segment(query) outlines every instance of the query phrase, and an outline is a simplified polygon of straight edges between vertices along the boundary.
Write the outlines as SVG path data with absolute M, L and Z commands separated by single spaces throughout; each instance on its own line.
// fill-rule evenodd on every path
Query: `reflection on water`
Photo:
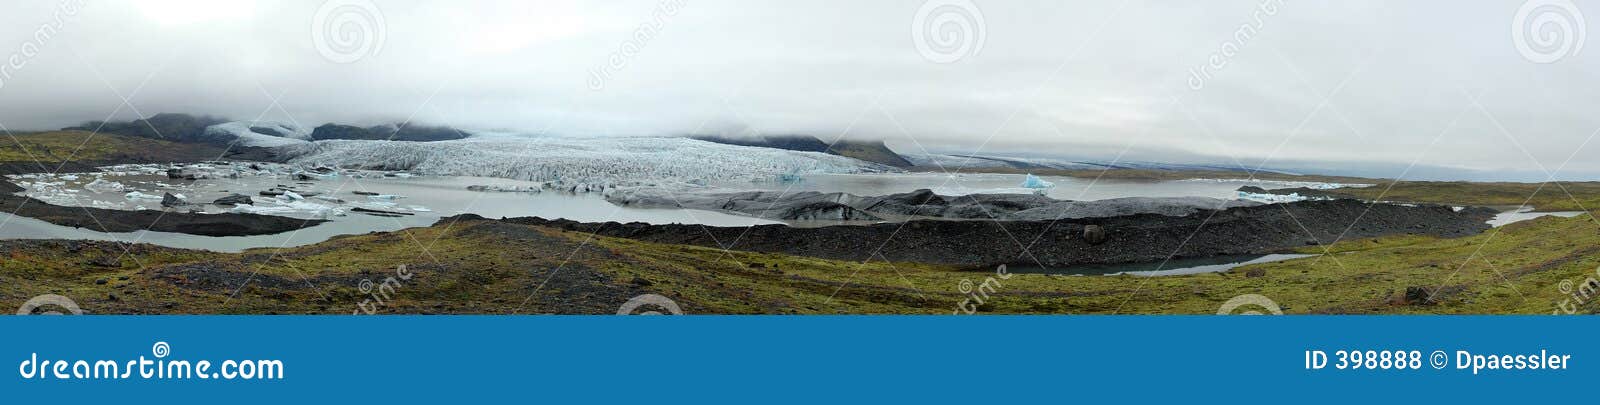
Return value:
M 1188 259 L 1174 259 L 1165 263 L 1159 262 L 1105 265 L 1101 264 L 1089 264 L 1058 268 L 1046 268 L 1035 266 L 1007 266 L 1010 273 L 1076 275 L 1110 275 L 1167 276 L 1223 272 L 1246 265 L 1282 261 L 1314 256 L 1305 254 L 1269 254 L 1267 255 L 1238 255 Z
M 715 212 L 680 209 L 642 209 L 615 206 L 596 195 L 570 195 L 551 192 L 535 193 L 475 192 L 465 190 L 468 185 L 530 186 L 534 183 L 501 179 L 461 177 L 373 178 L 358 179 L 343 177 L 315 182 L 308 187 L 351 202 L 348 206 L 367 199 L 351 192 L 360 191 L 404 196 L 396 205 L 423 207 L 412 215 L 393 217 L 380 217 L 351 212 L 343 216 L 330 217 L 330 222 L 304 229 L 272 235 L 225 237 L 213 237 L 161 232 L 105 233 L 61 226 L 30 218 L 1 214 L 0 239 L 87 239 L 149 243 L 163 246 L 231 252 L 260 247 L 288 247 L 312 244 L 337 236 L 429 226 L 443 217 L 466 213 L 492 218 L 536 216 L 547 218 L 562 218 L 583 222 L 626 222 L 706 224 L 712 226 L 745 226 L 778 222 Z M 256 192 L 287 181 L 270 177 L 187 181 L 161 180 L 170 183 L 182 183 L 183 191 L 194 202 L 208 201 L 231 192 L 247 194 L 258 200 L 271 198 L 256 196 Z M 75 201 L 79 205 L 91 205 L 93 199 L 111 198 L 124 199 L 120 193 L 95 193 L 83 191 Z M 116 179 L 133 185 L 132 179 Z M 207 211 L 219 211 L 214 206 Z

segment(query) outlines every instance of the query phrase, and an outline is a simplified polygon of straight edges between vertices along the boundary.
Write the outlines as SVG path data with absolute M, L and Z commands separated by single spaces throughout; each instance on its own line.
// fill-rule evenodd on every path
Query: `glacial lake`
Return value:
M 252 196 L 258 208 L 289 210 L 271 214 L 303 218 L 322 218 L 325 213 L 295 210 L 304 206 L 338 210 L 342 215 L 325 216 L 330 222 L 303 229 L 274 235 L 215 237 L 148 231 L 105 233 L 56 225 L 33 219 L 0 213 L 0 239 L 78 239 L 149 243 L 163 246 L 233 252 L 262 247 L 290 247 L 314 244 L 337 236 L 429 226 L 444 217 L 468 212 L 490 218 L 534 216 L 588 222 L 642 222 L 656 224 L 700 224 L 710 226 L 747 226 L 782 222 L 726 213 L 684 209 L 647 209 L 616 206 L 593 194 L 470 191 L 467 186 L 489 186 L 510 189 L 539 189 L 539 183 L 496 178 L 449 176 L 384 177 L 382 173 L 369 173 L 368 177 L 336 176 L 314 181 L 294 181 L 281 176 L 247 176 L 186 181 L 149 173 L 96 173 L 13 180 L 30 189 L 26 193 L 55 205 L 127 209 L 160 209 L 159 199 L 126 197 L 127 192 L 138 191 L 153 197 L 168 191 L 200 204 L 234 193 Z M 978 174 L 908 173 L 900 174 L 812 175 L 795 182 L 738 182 L 712 185 L 726 190 L 772 190 L 842 192 L 860 195 L 879 195 L 928 188 L 945 195 L 1030 192 L 1019 187 L 1024 174 Z M 1235 199 L 1237 188 L 1248 184 L 1267 188 L 1305 186 L 1309 184 L 1268 181 L 1208 180 L 1153 181 L 1099 180 L 1047 176 L 1043 179 L 1056 184 L 1046 195 L 1060 199 L 1091 200 L 1137 196 L 1156 197 L 1198 196 Z M 1056 274 L 1108 274 L 1165 275 L 1223 271 L 1245 264 L 1293 258 L 1277 255 L 1172 261 L 1158 271 L 1153 264 L 1039 270 Z M 257 193 L 281 185 L 319 194 L 287 205 Z M 358 206 L 411 213 L 397 217 L 375 216 L 349 211 Z M 1509 212 L 1496 219 L 1495 226 L 1543 214 Z M 83 187 L 97 179 L 115 181 L 122 187 L 105 191 Z M 204 212 L 224 212 L 228 207 L 202 205 Z M 825 224 L 806 223 L 797 225 L 816 226 Z
M 911 192 L 920 189 L 930 189 L 941 195 L 963 195 L 981 193 L 1030 193 L 1034 190 L 1020 187 L 1027 175 L 977 173 L 948 175 L 944 173 L 899 173 L 893 174 L 806 175 L 797 181 L 728 182 L 713 184 L 720 187 L 771 190 L 841 192 L 863 196 Z M 1054 183 L 1054 187 L 1045 192 L 1047 196 L 1058 199 L 1087 201 L 1127 197 L 1181 197 L 1192 196 L 1233 199 L 1238 197 L 1237 189 L 1246 185 L 1267 188 L 1283 188 L 1314 185 L 1315 183 L 1205 179 L 1159 181 L 1081 178 L 1054 176 L 1039 176 L 1045 181 Z
M 394 217 L 381 217 L 346 211 L 343 216 L 329 216 L 330 222 L 294 231 L 271 235 L 215 237 L 149 231 L 106 233 L 56 225 L 35 219 L 0 213 L 0 239 L 81 239 L 149 243 L 163 246 L 231 252 L 260 247 L 291 247 L 317 243 L 339 235 L 361 234 L 429 226 L 444 217 L 468 212 L 490 218 L 537 216 L 547 218 L 563 218 L 583 222 L 626 222 L 702 224 L 710 226 L 746 226 L 780 222 L 718 212 L 682 209 L 644 209 L 615 206 L 594 194 L 495 192 L 468 191 L 467 186 L 536 187 L 536 183 L 494 178 L 421 176 L 408 178 L 371 177 L 359 178 L 343 176 L 310 182 L 301 188 L 319 191 L 321 195 L 347 200 L 345 205 L 309 198 L 305 201 L 332 207 L 347 207 L 377 203 L 393 203 L 395 211 L 405 211 L 413 214 Z M 108 176 L 102 178 L 119 181 L 130 189 L 157 195 L 166 192 L 180 193 L 193 202 L 208 202 L 231 193 L 249 195 L 263 207 L 271 207 L 258 192 L 282 184 L 294 184 L 286 179 L 266 176 L 235 179 L 171 180 L 161 175 Z M 81 185 L 94 179 L 88 174 L 80 174 L 78 179 L 65 181 L 64 189 L 77 189 L 75 193 L 63 193 L 43 199 L 56 205 L 109 207 L 114 203 L 128 210 L 138 206 L 160 210 L 159 200 L 129 200 L 123 195 L 129 190 L 98 192 L 82 189 Z M 401 196 L 397 199 L 377 201 L 368 196 L 356 195 L 355 191 Z M 225 208 L 206 206 L 206 212 L 220 212 Z M 305 213 L 288 213 L 292 217 L 311 218 Z

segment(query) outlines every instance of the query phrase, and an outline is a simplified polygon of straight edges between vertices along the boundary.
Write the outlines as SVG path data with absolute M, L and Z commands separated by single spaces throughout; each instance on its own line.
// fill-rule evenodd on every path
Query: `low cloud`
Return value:
M 279 121 L 372 123 L 405 120 L 470 128 L 581 135 L 642 135 L 749 132 L 883 139 L 902 152 L 1029 154 L 1112 158 L 1122 153 L 1145 160 L 1172 159 L 1242 165 L 1344 167 L 1396 176 L 1413 162 L 1422 168 L 1511 173 L 1536 181 L 1561 167 L 1564 178 L 1600 171 L 1600 161 L 1571 158 L 1599 127 L 1593 52 L 1538 48 L 1568 54 L 1528 56 L 1511 29 L 1522 2 L 1283 2 L 1264 17 L 1260 0 L 1198 4 L 1166 2 L 947 1 L 953 9 L 910 0 L 873 2 L 681 1 L 670 18 L 660 19 L 663 1 L 545 2 L 343 1 L 377 14 L 328 15 L 328 2 L 89 1 L 20 67 L 0 70 L 0 124 L 13 131 L 62 127 L 84 121 L 179 112 Z M 0 56 L 19 52 L 40 25 L 52 22 L 60 2 L 7 3 L 0 15 Z M 591 72 L 627 53 L 626 66 L 612 70 L 599 91 L 590 86 Z M 1230 55 L 1194 89 L 1194 71 L 1224 50 Z M 313 21 L 345 21 L 320 36 L 313 34 Z M 935 29 L 918 36 L 912 23 L 932 21 Z M 1253 28 L 1247 42 L 1235 38 L 1245 24 Z M 954 15 L 923 15 L 928 10 L 958 10 Z M 381 37 L 381 49 L 362 48 Z

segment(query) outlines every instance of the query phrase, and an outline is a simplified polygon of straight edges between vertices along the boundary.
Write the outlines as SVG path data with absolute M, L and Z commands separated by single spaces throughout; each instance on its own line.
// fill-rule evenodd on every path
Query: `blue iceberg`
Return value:
M 1027 174 L 1026 177 L 1020 186 L 1026 188 L 1041 190 L 1053 188 L 1055 185 L 1051 182 L 1045 181 L 1038 177 L 1031 174 Z

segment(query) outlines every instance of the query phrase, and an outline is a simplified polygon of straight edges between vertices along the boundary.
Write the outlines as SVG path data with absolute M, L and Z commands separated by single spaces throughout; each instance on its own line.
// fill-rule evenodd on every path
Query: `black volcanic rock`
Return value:
M 776 135 L 749 137 L 733 137 L 713 135 L 697 135 L 690 138 L 709 142 L 741 146 L 760 147 L 797 151 L 818 152 L 827 152 L 829 145 L 815 137 L 803 135 Z
M 170 193 L 164 193 L 161 203 L 162 207 L 178 207 L 191 205 L 189 202 L 177 197 Z
M 105 133 L 181 142 L 198 143 L 207 143 L 213 141 L 205 136 L 206 127 L 227 122 L 227 120 L 222 118 L 172 113 L 162 113 L 148 118 L 124 122 L 112 122 L 96 121 L 86 122 L 78 126 L 63 128 L 63 130 L 97 131 Z
M 213 204 L 220 205 L 253 205 L 253 200 L 248 196 L 236 193 L 220 198 L 213 201 Z
M 740 137 L 736 136 L 694 135 L 689 138 L 710 142 L 741 146 L 760 147 L 807 152 L 819 152 L 902 168 L 908 168 L 915 165 L 891 150 L 881 141 L 864 141 L 838 140 L 831 145 L 813 136 L 805 135 L 769 135 Z
M 683 224 L 591 223 L 535 218 L 509 218 L 500 222 L 551 227 L 597 235 L 673 244 L 687 244 L 736 250 L 792 254 L 830 259 L 859 261 L 876 252 L 881 260 L 971 266 L 990 266 L 1002 263 L 1025 263 L 1059 267 L 1081 264 L 1111 264 L 1161 261 L 1169 257 L 1198 258 L 1230 255 L 1275 253 L 1303 246 L 1308 238 L 1329 244 L 1341 238 L 1354 239 L 1401 234 L 1420 234 L 1450 238 L 1476 235 L 1488 229 L 1494 210 L 1470 208 L 1459 211 L 1440 205 L 1367 204 L 1356 200 L 1321 200 L 1202 211 L 1179 217 L 1151 214 L 1052 221 L 974 221 L 918 220 L 901 223 L 807 227 L 760 225 L 749 227 L 717 227 Z M 440 219 L 443 224 L 456 220 L 485 220 L 471 214 Z
M 890 149 L 881 141 L 863 141 L 839 140 L 828 147 L 826 153 L 903 168 L 908 168 L 915 165 Z

